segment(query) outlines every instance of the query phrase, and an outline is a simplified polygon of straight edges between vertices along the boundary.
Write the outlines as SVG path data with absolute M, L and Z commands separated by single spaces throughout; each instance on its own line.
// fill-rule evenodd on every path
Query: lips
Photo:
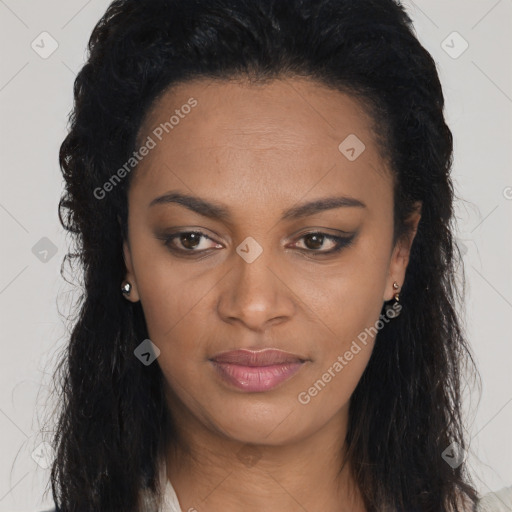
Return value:
M 275 349 L 266 349 L 257 351 L 247 350 L 238 350 L 221 353 L 213 358 L 213 360 L 219 363 L 226 363 L 254 367 L 258 367 L 302 362 L 305 361 L 298 356 L 290 353 Z
M 301 369 L 306 360 L 294 354 L 275 349 L 267 349 L 256 351 L 243 349 L 239 350 L 224 352 L 213 357 L 211 361 L 218 374 L 224 382 L 244 391 L 249 392 L 260 392 L 269 391 L 290 378 Z

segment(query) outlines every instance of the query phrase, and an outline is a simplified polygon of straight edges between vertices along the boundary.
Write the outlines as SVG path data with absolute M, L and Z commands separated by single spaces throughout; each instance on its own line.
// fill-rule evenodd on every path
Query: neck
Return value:
M 352 476 L 349 462 L 342 467 L 348 411 L 342 410 L 325 425 L 323 429 L 306 438 L 288 444 L 270 445 L 263 443 L 249 444 L 231 439 L 221 433 L 207 427 L 182 410 L 176 417 L 181 418 L 177 423 L 177 440 L 169 449 L 167 459 L 167 474 L 179 498 L 182 510 L 235 511 L 254 512 L 263 510 L 284 512 L 302 510 L 308 511 L 365 512 L 361 496 Z

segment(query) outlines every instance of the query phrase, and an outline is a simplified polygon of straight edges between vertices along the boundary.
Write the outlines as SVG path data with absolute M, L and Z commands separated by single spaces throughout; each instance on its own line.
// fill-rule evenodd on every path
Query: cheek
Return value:
M 170 362 L 180 361 L 176 369 L 181 373 L 184 368 L 202 361 L 208 340 L 207 336 L 212 331 L 207 327 L 212 324 L 212 318 L 208 318 L 204 310 L 208 297 L 205 297 L 205 288 L 183 291 L 173 286 L 166 287 L 164 281 L 159 281 L 148 293 L 141 298 L 149 337 L 160 348 L 163 359 L 169 358 Z
M 315 361 L 307 383 L 303 383 L 301 404 L 312 408 L 320 418 L 326 418 L 336 409 L 346 404 L 357 385 L 367 365 L 371 355 L 378 330 L 385 325 L 380 318 L 383 302 L 383 295 L 387 273 L 388 260 L 386 251 L 376 252 L 375 241 L 370 245 L 361 240 L 358 250 L 353 253 L 344 268 L 335 274 L 316 281 L 316 292 L 312 298 L 320 329 L 314 353 Z
M 323 326 L 331 341 L 340 348 L 377 320 L 382 309 L 384 293 L 389 265 L 389 259 L 387 251 L 377 251 L 377 242 L 368 236 L 359 240 L 357 247 L 347 255 L 338 266 L 322 271 L 317 270 L 309 279 L 295 282 L 301 284 L 301 293 L 304 297 L 304 301 L 316 315 L 318 323 Z
M 208 327 L 212 322 L 212 318 L 205 314 L 210 298 L 207 291 L 213 288 L 200 280 L 183 279 L 183 274 L 172 271 L 166 266 L 153 265 L 151 274 L 145 279 L 141 292 L 141 301 L 148 331 L 149 338 L 161 350 L 157 361 L 168 383 L 185 403 L 202 391 L 198 371 L 206 364 L 205 355 L 207 350 L 208 338 L 212 331 Z M 196 401 L 192 399 L 190 406 Z
M 138 290 L 150 337 L 157 344 L 165 344 L 176 338 L 176 333 L 188 329 L 192 330 L 198 325 L 202 324 L 193 318 L 204 306 L 205 301 L 213 291 L 215 280 L 208 272 L 204 272 L 200 275 L 194 272 L 191 266 L 175 260 L 157 243 L 149 242 L 145 240 L 134 260 L 137 271 L 136 277 Z

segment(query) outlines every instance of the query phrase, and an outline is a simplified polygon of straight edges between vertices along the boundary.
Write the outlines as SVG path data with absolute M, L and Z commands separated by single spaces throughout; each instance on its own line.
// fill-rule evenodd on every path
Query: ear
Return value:
M 409 261 L 412 244 L 417 232 L 418 226 L 421 216 L 422 202 L 418 200 L 415 204 L 415 208 L 406 221 L 409 228 L 407 232 L 396 242 L 391 258 L 385 292 L 383 299 L 385 301 L 391 300 L 395 294 L 400 291 L 404 282 L 406 271 Z M 395 281 L 399 284 L 399 289 L 395 290 L 392 285 Z
M 132 286 L 130 293 L 124 296 L 132 302 L 138 302 L 140 299 L 138 292 L 137 287 L 135 276 L 133 268 L 132 258 L 130 248 L 128 242 L 125 240 L 123 243 L 123 256 L 125 264 L 127 271 L 125 275 L 125 278 Z

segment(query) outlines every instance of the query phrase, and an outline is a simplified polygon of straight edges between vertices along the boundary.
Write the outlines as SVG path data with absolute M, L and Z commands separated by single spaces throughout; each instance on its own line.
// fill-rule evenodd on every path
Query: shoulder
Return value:
M 491 492 L 486 494 L 479 500 L 476 511 L 479 512 L 509 512 L 512 508 L 512 485 L 495 492 Z

